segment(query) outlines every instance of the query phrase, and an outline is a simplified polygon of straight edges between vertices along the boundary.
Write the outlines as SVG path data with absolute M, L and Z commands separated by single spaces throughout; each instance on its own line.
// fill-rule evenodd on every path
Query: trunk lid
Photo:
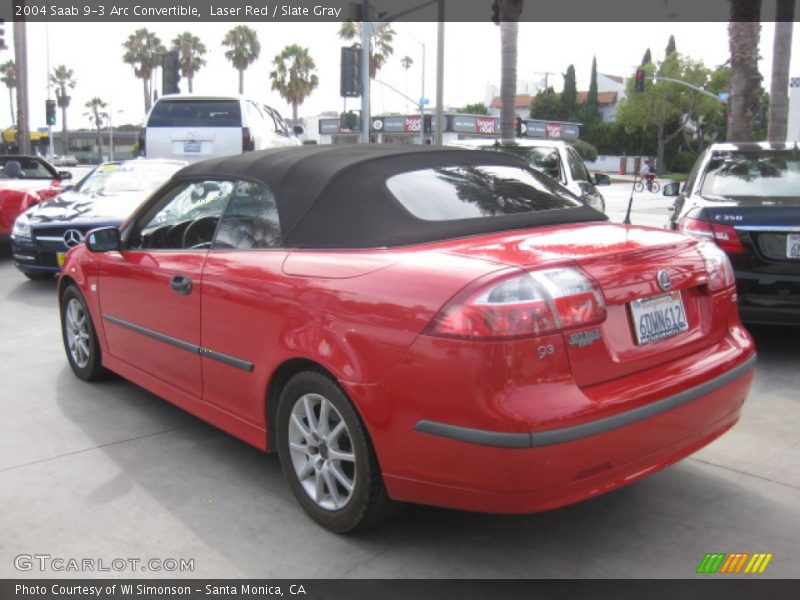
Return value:
M 518 235 L 484 239 L 482 243 L 464 244 L 453 252 L 526 268 L 533 268 L 550 263 L 575 263 L 597 283 L 605 298 L 608 317 L 602 323 L 568 331 L 563 333 L 574 380 L 581 386 L 593 385 L 653 367 L 696 352 L 720 340 L 726 332 L 729 311 L 734 309 L 713 296 L 706 287 L 707 275 L 705 261 L 696 248 L 697 242 L 690 237 L 662 230 L 606 224 L 588 224 L 569 227 L 550 228 Z M 643 315 L 667 306 L 677 318 L 680 310 L 687 329 L 667 336 L 647 336 L 649 324 L 641 325 Z M 666 289 L 659 284 L 659 272 L 668 273 L 669 285 Z M 642 335 L 637 336 L 636 317 Z

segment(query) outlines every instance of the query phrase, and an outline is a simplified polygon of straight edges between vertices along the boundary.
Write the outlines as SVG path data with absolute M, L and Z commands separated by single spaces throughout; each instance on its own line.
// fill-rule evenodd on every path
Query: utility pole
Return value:
M 443 80 L 444 76 L 444 21 L 445 17 L 444 0 L 438 0 L 437 48 L 436 99 L 436 119 L 434 137 L 434 143 L 438 145 L 442 145 L 444 125 L 443 108 L 444 84 Z
M 31 154 L 29 119 L 28 92 L 27 59 L 26 34 L 26 25 L 24 21 L 14 21 L 14 30 L 15 61 L 17 80 L 17 142 L 19 154 Z
M 360 143 L 369 143 L 370 139 L 369 135 L 371 118 L 370 111 L 370 47 L 372 28 L 369 18 L 370 5 L 368 0 L 362 0 L 361 31 L 361 80 L 362 84 L 361 97 L 361 128 Z

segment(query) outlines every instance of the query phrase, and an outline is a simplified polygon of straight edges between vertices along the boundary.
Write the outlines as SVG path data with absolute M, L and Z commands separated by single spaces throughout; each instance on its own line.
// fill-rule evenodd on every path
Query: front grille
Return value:
M 52 252 L 66 252 L 69 248 L 64 241 L 64 235 L 68 230 L 73 229 L 80 231 L 81 235 L 84 236 L 92 228 L 88 227 L 55 227 L 51 228 L 42 228 L 33 230 L 33 237 L 35 242 L 41 249 Z

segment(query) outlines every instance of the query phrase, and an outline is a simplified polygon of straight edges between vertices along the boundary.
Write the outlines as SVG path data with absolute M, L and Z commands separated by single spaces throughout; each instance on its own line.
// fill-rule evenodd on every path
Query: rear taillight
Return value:
M 141 128 L 137 138 L 138 144 L 138 148 L 139 156 L 146 156 L 146 128 Z
M 697 246 L 704 259 L 708 278 L 707 285 L 711 291 L 718 291 L 735 285 L 735 276 L 729 259 L 724 251 L 715 244 L 708 242 L 702 242 Z
M 740 239 L 734 227 L 698 219 L 688 218 L 682 218 L 678 223 L 678 230 L 685 233 L 713 240 L 726 252 L 736 253 L 740 253 L 744 252 L 744 248 Z
M 255 142 L 248 128 L 244 127 L 242 130 L 242 142 L 243 152 L 254 151 L 255 149 Z
M 496 340 L 538 336 L 602 321 L 606 317 L 605 300 L 597 285 L 579 269 L 572 267 L 558 267 L 521 273 L 517 270 L 486 283 L 481 281 L 465 289 L 440 311 L 427 328 L 426 333 L 434 336 L 481 340 Z

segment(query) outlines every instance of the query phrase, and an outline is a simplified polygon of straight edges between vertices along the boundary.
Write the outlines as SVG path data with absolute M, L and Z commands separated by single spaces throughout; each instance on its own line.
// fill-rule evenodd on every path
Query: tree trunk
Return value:
M 777 21 L 775 25 L 775 32 L 772 69 L 767 137 L 770 142 L 785 142 L 787 138 L 788 108 L 788 91 L 794 12 L 794 0 L 777 0 Z
M 501 104 L 500 134 L 503 142 L 513 142 L 515 138 L 515 108 L 517 77 L 517 55 L 518 21 L 502 21 L 500 25 L 501 43 L 501 84 L 500 88 Z
M 243 95 L 243 75 L 244 71 L 243 69 L 239 69 L 239 95 Z
M 143 93 L 145 109 L 145 115 L 149 113 L 151 107 L 150 102 L 150 96 L 148 88 L 148 78 L 142 78 L 143 84 Z
M 193 77 L 194 76 L 186 78 L 188 79 L 188 91 L 189 93 L 193 93 Z
M 9 102 L 11 117 L 11 123 L 15 123 L 16 121 L 13 98 L 14 98 L 13 88 L 10 87 L 8 88 L 9 92 Z
M 752 127 L 756 104 L 756 97 L 761 77 L 758 71 L 758 47 L 760 28 L 759 20 L 761 4 L 761 0 L 731 0 L 731 21 L 728 26 L 731 61 L 730 108 L 727 135 L 727 142 L 736 142 L 749 141 L 752 136 Z
M 297 121 L 298 117 L 298 106 L 297 102 L 292 102 L 292 106 L 293 120 Z
M 664 163 L 665 159 L 665 150 L 666 142 L 664 130 L 665 126 L 663 120 L 658 123 L 657 132 L 657 143 L 656 166 L 656 173 L 660 175 L 664 174 L 666 172 Z

